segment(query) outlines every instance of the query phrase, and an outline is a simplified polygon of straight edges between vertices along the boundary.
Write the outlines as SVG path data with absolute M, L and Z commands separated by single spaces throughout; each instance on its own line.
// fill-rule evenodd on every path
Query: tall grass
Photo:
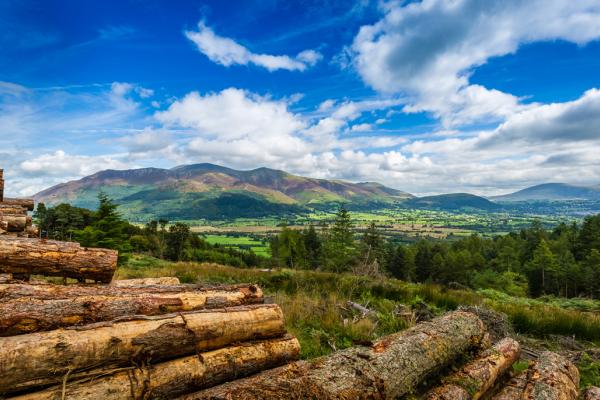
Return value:
M 426 303 L 437 313 L 455 309 L 461 305 L 482 305 L 506 313 L 518 332 L 542 337 L 555 334 L 573 336 L 578 339 L 600 341 L 600 314 L 565 308 L 544 301 L 521 299 L 486 291 L 451 290 L 435 285 L 407 283 L 393 279 L 377 279 L 347 274 L 308 271 L 280 270 L 268 272 L 254 269 L 241 269 L 214 264 L 172 263 L 136 256 L 117 271 L 117 277 L 126 278 L 153 276 L 176 276 L 186 283 L 233 283 L 250 282 L 258 284 L 281 305 L 287 318 L 288 329 L 299 337 L 303 346 L 303 356 L 310 357 L 351 345 L 352 341 L 372 339 L 378 336 L 399 330 L 407 326 L 407 322 L 394 316 L 394 308 L 401 304 L 414 304 L 422 301 Z M 367 322 L 344 322 L 343 306 L 348 299 L 366 304 L 377 312 L 376 325 L 372 326 Z

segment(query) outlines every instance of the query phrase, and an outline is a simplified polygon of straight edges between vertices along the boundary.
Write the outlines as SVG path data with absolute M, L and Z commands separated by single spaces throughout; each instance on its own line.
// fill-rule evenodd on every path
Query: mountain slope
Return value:
M 501 206 L 482 197 L 465 193 L 453 193 L 451 194 L 446 194 L 433 196 L 429 196 L 410 199 L 404 202 L 403 205 L 408 208 L 440 210 L 454 211 L 461 210 L 472 210 L 495 211 L 501 208 Z
M 391 204 L 414 196 L 376 183 L 351 183 L 342 181 L 309 178 L 293 175 L 283 171 L 264 168 L 242 171 L 211 164 L 194 164 L 170 169 L 148 168 L 121 171 L 113 170 L 102 171 L 87 177 L 55 186 L 34 195 L 36 201 L 51 205 L 66 202 L 82 207 L 95 208 L 98 192 L 103 191 L 120 204 L 122 212 L 128 217 L 142 220 L 160 217 L 176 219 L 217 219 L 243 217 L 255 217 L 299 212 L 304 208 L 339 202 L 348 202 L 356 205 Z
M 495 201 L 507 202 L 522 201 L 555 201 L 578 200 L 600 200 L 600 185 L 594 186 L 585 186 L 573 185 L 562 183 L 547 183 L 526 188 L 522 190 L 509 194 L 492 197 L 491 199 Z

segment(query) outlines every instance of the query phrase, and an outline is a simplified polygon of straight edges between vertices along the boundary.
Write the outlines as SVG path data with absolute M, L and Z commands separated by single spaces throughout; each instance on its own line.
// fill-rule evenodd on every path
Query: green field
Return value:
M 205 234 L 207 235 L 201 235 L 208 243 L 222 245 L 220 246 L 235 248 L 241 250 L 252 250 L 255 254 L 267 257 L 271 256 L 268 244 L 266 240 L 251 236 L 233 235 Z

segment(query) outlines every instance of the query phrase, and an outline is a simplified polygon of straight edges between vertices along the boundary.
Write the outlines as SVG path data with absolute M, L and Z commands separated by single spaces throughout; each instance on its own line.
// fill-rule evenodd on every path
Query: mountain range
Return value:
M 600 200 L 600 186 L 578 186 L 559 183 L 544 184 L 524 189 L 510 194 L 486 198 L 466 193 L 455 193 L 421 197 L 374 182 L 352 183 L 344 181 L 308 178 L 269 168 L 260 168 L 244 171 L 206 163 L 181 166 L 170 169 L 148 168 L 125 170 L 105 170 L 78 180 L 63 183 L 42 191 L 34 196 L 35 201 L 52 205 L 66 203 L 92 209 L 97 206 L 97 196 L 100 191 L 104 192 L 121 205 L 120 209 L 125 216 L 133 220 L 144 220 L 160 218 L 188 220 L 201 219 L 222 220 L 242 217 L 251 218 L 275 215 L 281 217 L 306 212 L 313 209 L 331 209 L 344 202 L 350 209 L 373 209 L 391 206 L 407 208 L 445 210 L 471 210 L 491 212 L 501 210 L 516 202 L 572 200 Z

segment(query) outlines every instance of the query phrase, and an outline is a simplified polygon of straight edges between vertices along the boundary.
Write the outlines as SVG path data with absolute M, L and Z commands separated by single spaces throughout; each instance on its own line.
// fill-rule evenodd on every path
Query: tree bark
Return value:
M 260 338 L 271 338 L 281 336 L 285 333 L 281 309 L 276 305 L 257 305 L 207 311 L 199 311 L 152 317 L 133 316 L 129 320 L 88 325 L 78 328 L 64 329 L 0 338 L 0 392 L 12 392 L 49 384 L 60 382 L 66 373 L 76 379 L 83 370 L 95 368 L 110 368 L 135 365 L 189 355 L 201 351 L 223 347 L 230 344 Z
M 180 285 L 180 280 L 176 277 L 159 277 L 155 278 L 142 278 L 134 279 L 114 280 L 111 282 L 111 286 L 124 287 L 147 286 L 152 285 Z
M 114 250 L 81 247 L 78 243 L 11 237 L 0 237 L 0 272 L 16 274 L 58 276 L 79 279 L 89 279 L 106 283 L 110 282 L 117 266 L 118 253 Z
M 31 217 L 24 215 L 4 215 L 0 214 L 0 222 L 6 222 L 6 232 L 23 232 L 27 226 L 31 224 Z
M 262 290 L 258 286 L 251 284 L 225 285 L 165 285 L 122 287 L 107 285 L 85 284 L 58 285 L 50 284 L 30 284 L 22 283 L 0 284 L 0 301 L 7 301 L 13 299 L 36 299 L 47 300 L 70 299 L 82 296 L 108 296 L 112 297 L 127 296 L 136 296 L 150 294 L 165 294 L 195 292 L 205 294 L 207 306 L 213 307 L 224 306 L 236 301 L 241 305 L 245 304 L 262 303 L 264 299 Z
M 8 198 L 4 198 L 1 202 L 0 200 L 0 205 L 19 206 L 26 208 L 29 212 L 34 210 L 34 200 L 32 199 L 28 199 Z
M 2 203 L 0 203 L 0 215 L 27 215 L 27 209 L 23 207 L 19 206 L 6 205 L 2 205 Z
M 486 335 L 483 323 L 475 314 L 457 311 L 421 324 L 402 332 L 384 337 L 369 347 L 354 347 L 308 362 L 300 361 L 283 367 L 182 397 L 186 400 L 199 399 L 224 400 L 228 399 L 249 400 L 317 399 L 321 400 L 346 399 L 396 399 L 412 391 L 423 379 L 447 365 L 459 355 L 473 347 L 480 346 Z
M 278 366 L 298 358 L 300 346 L 296 338 L 288 337 L 258 342 L 245 343 L 149 366 L 133 368 L 89 381 L 67 383 L 63 392 L 63 386 L 58 386 L 47 390 L 18 397 L 12 400 L 50 400 L 73 399 L 79 400 L 170 399 L 182 394 L 212 386 L 216 384 Z
M 460 370 L 443 379 L 443 384 L 427 393 L 424 398 L 427 400 L 478 400 L 493 386 L 497 379 L 510 369 L 512 365 L 518 358 L 520 354 L 520 347 L 518 342 L 510 338 L 506 338 L 495 344 L 492 348 L 486 350 L 478 357 L 474 360 L 468 363 Z
M 600 388 L 592 386 L 586 388 L 583 394 L 582 399 L 585 400 L 600 400 Z
M 576 366 L 568 360 L 561 356 L 552 352 L 547 351 L 542 353 L 534 365 L 530 368 L 528 380 L 522 398 L 530 400 L 576 400 L 578 396 L 579 378 L 579 372 Z
M 114 296 L 92 295 L 86 295 L 63 299 L 49 299 L 21 298 L 0 302 L 0 336 L 9 336 L 49 330 L 65 327 L 113 320 L 123 316 L 140 315 L 156 315 L 177 312 L 255 304 L 263 301 L 262 296 L 258 297 L 242 289 L 231 290 L 193 291 L 169 293 L 151 293 L 151 287 L 148 293 L 137 294 L 133 295 L 122 294 Z
M 528 380 L 528 370 L 519 373 L 510 379 L 503 388 L 490 399 L 494 400 L 521 400 Z

